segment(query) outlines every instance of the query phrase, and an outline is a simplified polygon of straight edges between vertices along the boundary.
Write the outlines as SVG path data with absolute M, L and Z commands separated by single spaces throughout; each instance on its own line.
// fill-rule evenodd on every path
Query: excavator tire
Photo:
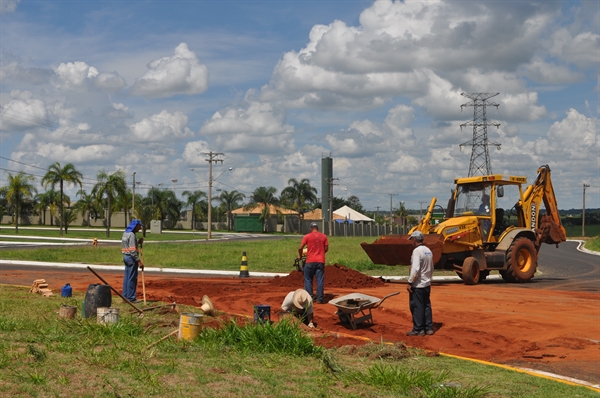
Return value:
M 474 285 L 478 283 L 480 278 L 480 274 L 479 265 L 477 261 L 474 257 L 467 257 L 464 261 L 462 267 L 462 279 L 466 285 Z
M 537 251 L 533 243 L 530 239 L 522 237 L 522 238 L 515 239 L 507 251 L 506 257 L 507 265 L 507 270 L 501 272 L 503 279 L 508 282 L 517 283 L 522 283 L 529 282 L 533 277 L 537 268 Z

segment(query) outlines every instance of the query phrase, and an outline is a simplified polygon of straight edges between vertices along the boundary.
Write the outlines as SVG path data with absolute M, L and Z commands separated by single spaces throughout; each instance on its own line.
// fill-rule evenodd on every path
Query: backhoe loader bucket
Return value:
M 361 246 L 373 262 L 373 263 L 393 266 L 394 265 L 410 265 L 412 253 L 418 242 L 409 239 L 409 235 L 385 235 L 371 244 L 361 242 Z M 425 234 L 424 244 L 432 251 L 434 266 L 439 262 L 442 254 L 443 240 L 443 236 L 438 234 Z

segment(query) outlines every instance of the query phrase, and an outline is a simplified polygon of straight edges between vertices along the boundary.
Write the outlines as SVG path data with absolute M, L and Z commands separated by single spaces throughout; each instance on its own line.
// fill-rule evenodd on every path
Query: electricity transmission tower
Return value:
M 499 104 L 487 100 L 498 95 L 500 93 L 462 93 L 460 94 L 472 100 L 472 101 L 461 105 L 461 112 L 463 107 L 472 106 L 474 109 L 472 121 L 464 123 L 460 125 L 461 129 L 466 126 L 473 126 L 473 137 L 472 142 L 467 142 L 460 144 L 461 150 L 464 146 L 471 145 L 472 147 L 468 176 L 483 175 L 488 175 L 492 174 L 492 170 L 489 156 L 488 145 L 494 145 L 500 150 L 500 144 L 496 143 L 488 143 L 487 129 L 488 125 L 499 127 L 500 123 L 488 122 L 486 114 L 486 106 L 494 106 L 498 108 Z

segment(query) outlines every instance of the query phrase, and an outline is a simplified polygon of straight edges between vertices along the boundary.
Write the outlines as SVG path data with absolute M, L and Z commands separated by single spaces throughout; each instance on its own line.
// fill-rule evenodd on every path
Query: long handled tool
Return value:
M 144 268 L 142 268 L 142 273 L 141 271 L 142 276 L 142 280 L 143 296 L 144 305 L 146 305 L 146 296 L 145 283 L 144 272 Z M 144 242 L 143 238 L 140 238 L 139 240 L 141 259 L 144 266 L 145 268 L 145 261 L 143 247 L 143 242 Z
M 97 273 L 89 266 L 87 266 L 88 270 L 89 270 L 99 279 L 106 285 L 110 287 L 110 289 L 114 292 L 120 297 L 127 303 L 131 306 L 139 313 L 138 317 L 141 318 L 144 316 L 144 312 L 127 299 L 125 297 L 109 284 Z

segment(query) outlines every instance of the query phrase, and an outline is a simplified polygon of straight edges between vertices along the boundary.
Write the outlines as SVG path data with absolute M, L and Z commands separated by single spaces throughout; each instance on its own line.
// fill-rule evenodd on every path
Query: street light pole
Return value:
M 132 196 L 132 218 L 135 217 L 135 184 L 136 186 L 135 178 L 136 172 L 133 172 L 132 177 L 133 175 Z
M 585 237 L 585 211 L 586 207 L 585 202 L 585 194 L 586 188 L 590 187 L 590 185 L 584 183 L 583 186 L 583 200 L 582 219 L 582 237 Z
M 397 196 L 399 194 L 391 193 L 387 195 L 390 195 L 390 234 L 392 233 L 393 223 L 393 213 L 392 198 L 393 196 Z
M 223 159 L 216 159 L 220 155 L 224 155 L 224 153 L 216 153 L 211 151 L 204 154 L 210 157 L 204 160 L 209 161 L 209 177 L 208 184 L 209 182 L 208 198 L 208 220 L 207 239 L 209 240 L 211 239 L 212 223 L 212 185 L 213 181 L 212 176 L 212 167 L 213 163 L 219 162 L 223 163 Z

